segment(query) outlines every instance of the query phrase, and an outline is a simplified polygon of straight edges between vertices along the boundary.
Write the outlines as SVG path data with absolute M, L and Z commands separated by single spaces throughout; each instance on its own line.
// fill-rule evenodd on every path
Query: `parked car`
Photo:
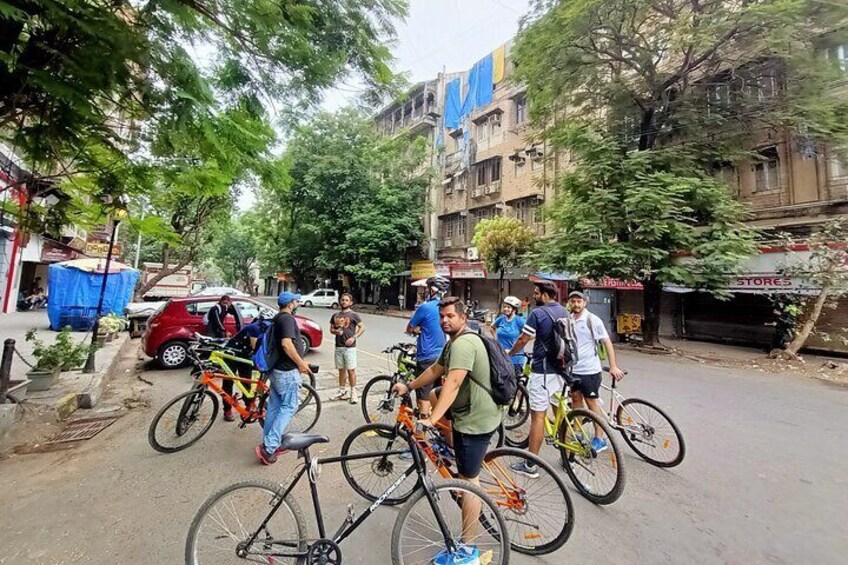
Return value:
M 192 294 L 192 296 L 206 296 L 217 295 L 215 296 L 228 295 L 234 297 L 238 296 L 245 297 L 250 295 L 233 287 L 217 286 L 214 287 L 206 287 Z
M 300 302 L 301 305 L 305 307 L 311 307 L 315 306 L 322 307 L 339 308 L 339 295 L 338 291 L 331 289 L 317 289 L 309 293 L 302 295 Z
M 143 301 L 141 302 L 132 302 L 127 305 L 125 309 L 125 315 L 129 321 L 129 330 L 132 338 L 140 337 L 146 329 L 150 317 L 165 305 L 168 301 Z M 246 297 L 250 295 L 231 287 L 206 287 L 191 294 L 192 297 L 229 295 L 233 297 Z
M 178 368 L 188 363 L 187 352 L 188 345 L 195 333 L 201 333 L 205 330 L 204 315 L 219 301 L 220 296 L 195 296 L 186 298 L 175 298 L 162 305 L 150 318 L 142 340 L 143 349 L 146 355 L 157 360 L 160 366 L 167 368 Z M 276 314 L 276 310 L 253 299 L 239 296 L 233 298 L 233 303 L 238 310 L 244 323 L 249 323 L 261 314 L 269 319 Z M 313 348 L 319 347 L 323 339 L 323 332 L 319 324 L 303 316 L 295 315 L 300 332 L 303 351 L 307 352 Z M 231 333 L 235 333 L 235 323 L 232 316 L 228 316 L 225 323 Z

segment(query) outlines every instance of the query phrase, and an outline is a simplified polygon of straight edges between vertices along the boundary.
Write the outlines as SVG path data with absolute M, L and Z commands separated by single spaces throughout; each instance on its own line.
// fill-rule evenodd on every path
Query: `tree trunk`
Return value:
M 155 286 L 159 282 L 166 277 L 177 272 L 189 263 L 188 259 L 181 260 L 170 268 L 163 265 L 163 268 L 146 283 L 136 288 L 136 299 L 141 300 L 145 294 Z
M 653 276 L 641 281 L 643 286 L 643 310 L 642 331 L 643 341 L 645 345 L 652 346 L 660 345 L 659 334 L 661 307 L 662 283 Z
M 829 296 L 829 292 L 827 288 L 822 288 L 814 303 L 813 308 L 809 315 L 806 319 L 801 329 L 792 341 L 785 350 L 795 356 L 805 346 L 806 342 L 814 330 Z
M 499 311 L 502 303 L 503 295 L 503 286 L 505 272 L 504 274 L 504 269 L 502 269 L 499 272 L 498 296 L 498 300 L 496 308 L 496 312 Z

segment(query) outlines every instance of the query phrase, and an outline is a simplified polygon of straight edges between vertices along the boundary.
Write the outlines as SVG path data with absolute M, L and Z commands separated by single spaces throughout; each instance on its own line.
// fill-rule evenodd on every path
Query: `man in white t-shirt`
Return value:
M 605 418 L 598 399 L 602 379 L 602 365 L 597 344 L 602 344 L 609 360 L 611 377 L 616 380 L 621 380 L 625 373 L 617 366 L 614 348 L 602 320 L 587 310 L 588 297 L 580 291 L 574 291 L 569 294 L 569 309 L 574 322 L 577 345 L 577 362 L 573 365 L 572 372 L 574 383 L 571 388 L 572 408 L 582 408 L 585 402 L 590 410 Z M 608 443 L 601 430 L 596 430 L 596 436 L 592 442 L 595 451 L 600 452 L 608 448 Z

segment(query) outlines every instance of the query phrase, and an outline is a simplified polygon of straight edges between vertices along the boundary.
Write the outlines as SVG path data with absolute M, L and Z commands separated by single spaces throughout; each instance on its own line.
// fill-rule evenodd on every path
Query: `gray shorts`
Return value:
M 345 370 L 355 370 L 357 367 L 357 349 L 354 347 L 337 347 L 335 350 L 335 365 L 336 369 Z

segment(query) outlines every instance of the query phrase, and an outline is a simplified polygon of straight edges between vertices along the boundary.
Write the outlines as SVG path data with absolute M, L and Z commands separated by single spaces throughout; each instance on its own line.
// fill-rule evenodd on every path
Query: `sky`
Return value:
M 394 71 L 406 73 L 411 84 L 435 77 L 440 71 L 456 72 L 466 70 L 482 57 L 514 36 L 517 32 L 519 19 L 528 11 L 530 0 L 410 0 L 409 16 L 402 22 L 396 23 L 397 38 L 392 48 L 395 60 L 392 66 Z M 332 111 L 345 106 L 356 97 L 361 87 L 356 81 L 349 79 L 325 94 L 323 108 Z M 239 208 L 243 210 L 248 208 L 254 203 L 254 195 L 248 191 L 240 197 Z

